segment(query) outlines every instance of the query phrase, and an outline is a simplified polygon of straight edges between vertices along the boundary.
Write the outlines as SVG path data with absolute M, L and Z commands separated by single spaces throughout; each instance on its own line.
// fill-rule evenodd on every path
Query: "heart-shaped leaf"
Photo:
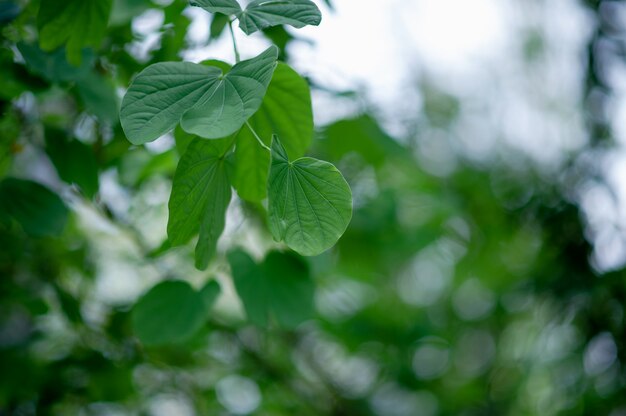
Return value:
M 261 105 L 274 71 L 279 50 L 274 46 L 270 46 L 265 52 L 253 59 L 237 63 L 227 74 L 220 78 L 195 106 L 182 116 L 181 125 L 184 130 L 201 137 L 213 139 L 227 136 L 234 133 L 258 110 Z
M 175 173 L 169 204 L 168 236 L 173 247 L 187 243 L 199 231 L 199 237 L 196 248 L 196 267 L 203 270 L 207 267 L 216 250 L 218 240 L 225 226 L 225 214 L 231 199 L 231 189 L 227 174 L 227 169 L 225 155 L 232 141 L 228 139 L 210 141 L 195 139 L 188 147 L 181 159 Z
M 250 118 L 249 123 L 265 144 L 269 146 L 273 134 L 279 135 L 290 157 L 300 157 L 305 153 L 310 144 L 314 132 L 310 92 L 308 84 L 297 72 L 284 63 L 279 63 L 275 71 L 260 109 Z M 270 156 L 268 152 L 260 146 L 250 129 L 244 126 L 238 134 L 235 155 L 235 169 L 233 183 L 240 197 L 247 200 L 258 202 L 265 198 L 267 191 L 267 179 L 269 174 Z
M 330 163 L 307 157 L 300 158 L 290 162 L 284 148 L 275 136 L 272 143 L 272 159 L 268 187 L 268 207 L 270 231 L 276 240 L 284 241 L 289 247 L 302 255 L 310 256 L 317 255 L 333 246 L 345 231 L 352 215 L 352 197 L 350 188 L 340 172 Z
M 181 125 L 186 131 L 207 138 L 221 138 L 233 133 L 257 110 L 261 103 L 275 68 L 278 50 L 273 46 L 255 58 L 238 63 L 225 75 L 218 67 L 181 62 L 169 62 L 153 64 L 140 73 L 132 83 L 123 100 L 120 115 L 122 126 L 129 140 L 134 144 L 141 144 L 152 141 L 171 130 L 183 119 Z
M 127 137 L 130 142 L 137 145 L 153 141 L 174 128 L 185 112 L 195 105 L 215 84 L 222 73 L 219 68 L 184 62 L 165 62 L 151 65 L 138 74 L 130 86 L 123 100 L 120 113 L 121 124 Z

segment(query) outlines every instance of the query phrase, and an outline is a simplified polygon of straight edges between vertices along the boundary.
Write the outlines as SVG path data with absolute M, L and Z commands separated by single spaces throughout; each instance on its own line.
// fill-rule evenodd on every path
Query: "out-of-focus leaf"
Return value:
M 182 12 L 186 6 L 185 2 L 180 1 L 175 1 L 164 9 L 165 13 L 163 32 L 160 42 L 160 48 L 153 53 L 152 62 L 173 61 L 177 61 L 181 60 L 181 52 L 187 48 L 186 42 L 188 29 L 191 22 L 190 18 Z
M 124 25 L 131 21 L 133 17 L 138 16 L 146 10 L 153 6 L 150 0 L 113 0 L 112 10 L 109 22 L 111 26 L 119 26 Z
M 132 187 L 138 187 L 146 180 L 156 175 L 160 175 L 168 177 L 172 177 L 175 171 L 179 159 L 176 151 L 172 149 L 161 153 L 154 154 L 142 148 L 137 148 L 126 152 L 123 156 L 119 166 L 120 180 L 123 184 Z
M 48 236 L 59 236 L 62 232 L 68 219 L 68 209 L 60 198 L 47 188 L 35 182 L 8 177 L 0 182 L 0 209 L 5 215 L 14 219 L 19 223 L 27 234 L 37 237 Z
M 0 25 L 3 25 L 15 19 L 21 12 L 20 6 L 16 2 L 8 0 L 0 1 Z
M 237 14 L 241 12 L 241 8 L 239 4 L 236 0 L 190 0 L 190 5 L 200 7 L 206 10 L 211 13 L 220 13 L 226 15 L 233 15 Z
M 216 280 L 211 280 L 199 291 L 202 297 L 204 302 L 207 314 L 209 313 L 211 308 L 215 302 L 221 292 L 221 288 L 219 284 Z
M 82 48 L 89 47 L 98 48 L 106 30 L 113 0 L 41 0 L 37 23 L 39 30 L 39 42 L 42 50 L 51 51 L 63 45 L 66 46 L 67 60 L 75 66 L 81 65 Z
M 196 291 L 186 282 L 178 280 L 166 281 L 158 284 L 144 294 L 134 307 L 132 313 L 132 322 L 135 333 L 144 344 L 151 346 L 181 343 L 191 338 L 202 326 L 207 319 L 207 309 L 204 298 L 200 293 Z
M 302 255 L 311 256 L 320 254 L 334 245 L 344 232 L 348 225 L 352 216 L 352 196 L 350 188 L 340 172 L 330 163 L 307 157 L 300 158 L 290 163 L 286 151 L 275 136 L 272 145 L 272 162 L 268 184 L 268 203 L 269 227 L 275 240 L 283 241 L 292 249 Z
M 306 81 L 287 65 L 282 63 L 277 66 L 260 109 L 250 118 L 249 123 L 266 145 L 270 145 L 272 134 L 279 136 L 289 155 L 293 158 L 302 156 L 310 144 L 313 133 L 313 119 L 309 87 Z M 251 201 L 260 201 L 265 198 L 266 194 L 270 160 L 269 152 L 261 147 L 248 127 L 244 126 L 238 134 L 235 155 L 235 175 L 233 181 L 238 193 L 241 198 Z
M 271 252 L 259 266 L 250 256 L 241 250 L 236 250 L 228 254 L 228 259 L 232 269 L 233 279 L 237 292 L 243 303 L 248 319 L 256 325 L 267 326 L 271 315 L 281 327 L 292 328 L 314 315 L 313 299 L 314 295 L 314 284 L 310 278 L 307 265 L 297 256 L 292 253 Z
M 68 138 L 67 133 L 50 128 L 46 130 L 46 151 L 62 180 L 70 184 L 76 184 L 88 198 L 93 198 L 99 188 L 98 169 L 96 158 L 91 147 L 77 140 Z
M 63 48 L 49 53 L 43 51 L 36 45 L 32 45 L 24 43 L 18 43 L 17 47 L 24 59 L 29 70 L 52 82 L 62 82 L 75 81 L 85 76 L 93 65 L 95 57 L 92 51 L 83 49 L 81 63 L 79 67 L 73 66 L 67 62 Z
M 374 166 L 380 166 L 390 157 L 406 154 L 405 150 L 396 142 L 381 130 L 375 120 L 368 116 L 361 116 L 356 118 L 337 122 L 325 128 L 323 132 L 324 140 L 319 140 L 316 144 L 323 149 L 324 155 L 333 160 L 339 160 L 348 153 L 355 152 L 359 154 L 366 162 Z
M 212 19 L 210 29 L 210 40 L 215 40 L 221 35 L 228 24 L 229 18 L 227 15 L 219 13 L 215 13 Z
M 76 85 L 79 95 L 88 111 L 98 117 L 101 121 L 105 121 L 110 123 L 114 123 L 118 121 L 118 100 L 114 85 L 110 80 L 94 72 L 90 72 L 79 78 Z
M 172 247 L 187 243 L 192 236 L 199 232 L 199 237 L 196 249 L 196 267 L 200 269 L 206 269 L 210 260 L 215 253 L 217 246 L 217 242 L 224 228 L 226 211 L 231 199 L 231 187 L 228 179 L 225 155 L 229 148 L 232 141 L 228 139 L 211 141 L 196 139 L 189 146 L 180 161 L 175 175 L 168 207 L 169 207 L 168 234 Z
M 286 30 L 284 26 L 272 26 L 262 30 L 263 35 L 279 48 L 279 60 L 285 62 L 289 61 L 287 53 L 287 48 L 290 42 L 291 42 L 296 38 Z

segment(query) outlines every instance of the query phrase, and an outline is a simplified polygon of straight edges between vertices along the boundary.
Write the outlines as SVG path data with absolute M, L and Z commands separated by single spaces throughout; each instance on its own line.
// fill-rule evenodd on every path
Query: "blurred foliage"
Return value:
M 379 124 L 376 113 L 363 113 L 319 128 L 311 153 L 339 165 L 354 192 L 354 218 L 336 248 L 308 260 L 287 252 L 270 238 L 262 203 L 237 202 L 215 259 L 207 273 L 193 270 L 193 244 L 172 250 L 165 240 L 166 204 L 176 165 L 191 138 L 178 130 L 158 146 L 132 147 L 123 134 L 117 116 L 120 92 L 137 72 L 154 62 L 182 59 L 182 52 L 192 47 L 186 35 L 190 24 L 182 0 L 163 6 L 149 0 L 113 0 L 106 32 L 77 18 L 58 35 L 76 39 L 67 51 L 52 37 L 41 50 L 38 36 L 54 19 L 37 19 L 39 3 L 58 5 L 51 13 L 61 14 L 82 2 L 1 0 L 0 15 L 0 415 L 209 415 L 218 414 L 307 415 L 626 415 L 626 269 L 601 272 L 592 264 L 592 249 L 581 208 L 571 197 L 572 189 L 597 174 L 597 165 L 571 163 L 560 178 L 543 176 L 530 162 L 521 169 L 500 161 L 480 164 L 461 158 L 453 172 L 444 176 L 431 174 L 418 162 L 420 131 L 415 140 L 390 136 Z M 624 28 L 602 19 L 589 43 L 584 90 L 590 96 L 611 91 L 598 74 L 600 55 Z M 440 93 L 433 85 L 417 85 L 424 102 L 423 116 L 429 125 L 446 132 L 457 117 L 464 98 Z M 132 31 L 132 17 L 155 8 L 163 11 L 163 22 L 146 57 L 136 51 L 144 36 Z M 608 120 L 589 113 L 590 146 L 611 146 Z M 279 26 L 262 33 L 281 48 L 281 59 L 288 59 L 289 43 L 302 41 Z M 522 46 L 529 60 L 541 52 L 542 38 L 534 32 Z M 224 15 L 213 16 L 209 40 L 226 35 Z M 589 12 L 598 17 L 603 1 L 588 1 Z M 259 278 L 268 285 L 249 284 Z M 182 312 L 190 318 L 175 322 Z

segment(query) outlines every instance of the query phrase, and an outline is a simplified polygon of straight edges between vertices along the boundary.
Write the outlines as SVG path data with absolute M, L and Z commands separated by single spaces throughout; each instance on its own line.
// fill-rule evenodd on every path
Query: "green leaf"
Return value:
M 160 345 L 181 343 L 189 339 L 201 328 L 207 317 L 207 307 L 203 295 L 195 290 L 186 282 L 178 280 L 161 282 L 144 294 L 134 307 L 132 313 L 132 324 L 135 332 L 140 340 L 147 345 Z
M 153 141 L 173 129 L 180 120 L 183 114 L 197 103 L 213 86 L 222 72 L 218 68 L 183 62 L 165 62 L 151 65 L 141 72 L 133 81 L 123 99 L 120 114 L 121 123 L 128 140 L 132 143 L 137 145 Z
M 65 132 L 49 128 L 46 131 L 46 151 L 62 180 L 70 184 L 76 184 L 88 198 L 93 198 L 99 187 L 98 168 L 95 156 L 91 147 L 77 140 L 69 140 Z
M 290 162 L 284 148 L 275 136 L 272 145 L 272 160 L 268 185 L 269 228 L 276 240 L 283 241 L 291 248 L 302 255 L 309 256 L 318 255 L 333 246 L 345 231 L 352 217 L 352 197 L 350 188 L 340 172 L 330 163 L 306 157 Z
M 95 72 L 91 72 L 78 79 L 76 84 L 78 93 L 86 108 L 89 112 L 97 116 L 100 120 L 112 123 L 118 121 L 118 98 L 113 84 L 110 79 L 106 78 Z
M 217 299 L 221 291 L 221 288 L 219 284 L 216 280 L 210 280 L 200 291 L 200 295 L 202 296 L 206 311 L 208 313 Z
M 48 236 L 57 236 L 61 234 L 67 221 L 68 209 L 59 197 L 47 188 L 35 182 L 8 177 L 0 182 L 0 210 L 3 214 L 16 220 L 22 227 L 27 234 L 37 237 Z
M 241 299 L 248 318 L 252 323 L 261 326 L 267 326 L 270 315 L 274 317 L 280 326 L 288 328 L 293 328 L 302 322 L 314 316 L 314 284 L 310 278 L 308 268 L 301 258 L 292 253 L 270 252 L 262 264 L 257 265 L 249 255 L 239 249 L 228 253 L 228 258 L 232 271 L 234 284 L 238 294 Z
M 232 139 L 209 141 L 196 139 L 188 147 L 179 164 L 175 174 L 169 204 L 168 235 L 172 246 L 178 246 L 186 243 L 199 231 L 199 237 L 196 249 L 196 268 L 205 269 L 216 250 L 217 242 L 224 228 L 226 211 L 231 200 L 231 189 L 227 174 L 227 163 L 224 155 L 230 147 Z
M 74 66 L 68 63 L 65 55 L 65 51 L 61 49 L 48 53 L 41 50 L 38 46 L 24 43 L 18 43 L 17 48 L 24 59 L 30 72 L 41 76 L 51 82 L 62 82 L 75 81 L 84 77 L 91 69 L 95 60 L 93 52 L 89 50 L 83 50 L 81 60 L 80 66 Z
M 339 121 L 326 127 L 323 133 L 324 138 L 316 143 L 330 160 L 339 160 L 347 154 L 352 153 L 357 153 L 368 163 L 378 168 L 393 156 L 406 157 L 406 151 L 382 130 L 374 119 L 367 115 L 363 115 L 356 118 Z
M 239 4 L 236 0 L 191 0 L 189 5 L 200 7 L 211 13 L 220 13 L 226 15 L 235 15 L 241 12 L 241 8 Z
M 317 6 L 311 0 L 255 0 L 250 3 L 245 10 L 237 15 L 240 22 L 240 27 L 245 33 L 249 35 L 264 28 L 274 26 L 286 24 L 297 28 L 301 28 L 307 25 L 319 25 L 321 21 L 321 13 Z
M 277 48 L 273 46 L 255 58 L 238 63 L 225 76 L 219 67 L 181 62 L 169 62 L 153 64 L 140 73 L 132 83 L 123 100 L 120 115 L 122 126 L 129 140 L 134 144 L 141 144 L 152 141 L 174 128 L 179 121 L 185 131 L 206 138 L 220 138 L 228 136 L 238 130 L 243 124 L 260 106 L 273 72 L 277 55 Z
M 269 146 L 273 134 L 278 135 L 291 157 L 300 157 L 305 153 L 310 144 L 314 131 L 310 92 L 307 82 L 295 71 L 286 64 L 279 62 L 260 109 L 250 118 L 249 123 L 265 144 Z M 237 145 L 235 153 L 235 170 L 233 183 L 240 197 L 246 200 L 257 202 L 265 198 L 267 189 L 267 179 L 269 174 L 270 156 L 268 152 L 260 146 L 248 128 L 243 127 L 237 137 Z
M 39 40 L 41 48 L 47 51 L 51 51 L 65 44 L 68 61 L 77 67 L 81 62 L 81 52 L 84 47 L 98 48 L 107 28 L 107 24 L 112 6 L 112 0 L 41 0 L 37 22 L 39 30 Z
M 261 105 L 274 71 L 278 54 L 278 48 L 272 46 L 255 58 L 237 63 L 227 74 L 219 78 L 197 104 L 183 115 L 181 125 L 185 131 L 208 139 L 222 138 L 234 133 L 258 110 Z

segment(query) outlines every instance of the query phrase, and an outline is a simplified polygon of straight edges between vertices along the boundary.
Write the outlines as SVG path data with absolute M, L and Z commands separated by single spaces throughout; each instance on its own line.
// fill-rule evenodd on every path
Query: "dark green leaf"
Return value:
M 91 72 L 77 80 L 77 90 L 87 110 L 98 117 L 101 121 L 105 121 L 110 123 L 117 122 L 118 118 L 118 99 L 114 86 L 110 80 L 94 72 Z
M 174 281 L 167 281 L 160 283 L 147 292 L 136 304 L 132 312 L 132 322 L 135 332 L 140 340 L 147 345 L 159 345 L 180 343 L 189 339 L 200 329 L 207 318 L 207 309 L 203 296 L 184 281 L 178 280 Z
M 237 292 L 243 303 L 248 319 L 256 325 L 267 326 L 270 314 L 283 327 L 292 328 L 314 315 L 313 299 L 314 295 L 314 285 L 309 276 L 309 269 L 302 259 L 291 253 L 270 252 L 262 264 L 257 265 L 249 255 L 239 249 L 228 254 L 228 259 L 232 269 L 233 279 Z
M 199 232 L 199 237 L 196 249 L 196 268 L 205 269 L 216 250 L 217 242 L 224 228 L 226 211 L 231 200 L 231 189 L 227 174 L 225 154 L 232 142 L 230 139 L 211 141 L 196 139 L 190 144 L 178 165 L 174 179 L 169 204 L 168 236 L 173 247 L 187 243 L 192 236 Z
M 39 30 L 39 40 L 41 48 L 47 51 L 51 51 L 63 45 L 66 46 L 67 57 L 69 62 L 76 66 L 80 65 L 82 49 L 88 47 L 98 48 L 105 33 L 112 5 L 112 0 L 41 0 L 37 22 Z
M 267 27 L 286 24 L 297 28 L 301 28 L 307 25 L 319 25 L 321 21 L 321 13 L 315 3 L 309 0 L 255 0 L 248 5 L 245 10 L 237 15 L 240 22 L 240 28 L 248 35 Z
M 17 47 L 25 61 L 28 69 L 33 73 L 41 76 L 51 82 L 62 82 L 75 81 L 84 77 L 90 70 L 94 63 L 95 57 L 92 51 L 83 49 L 81 63 L 79 68 L 68 63 L 63 48 L 49 53 L 43 51 L 36 45 L 32 45 L 24 43 L 18 43 Z
M 19 223 L 27 234 L 37 237 L 46 236 L 57 236 L 61 234 L 67 221 L 68 209 L 59 197 L 47 188 L 35 182 L 13 178 L 5 178 L 0 184 L 0 209 L 5 215 L 14 219 Z
M 310 256 L 317 255 L 333 246 L 345 231 L 352 215 L 352 201 L 351 190 L 340 172 L 330 163 L 306 157 L 290 162 L 286 151 L 275 136 L 272 145 L 272 161 L 268 185 L 268 199 L 269 227 L 275 239 L 284 242 L 291 248 L 302 255 Z
M 46 129 L 46 150 L 60 177 L 64 181 L 70 184 L 76 184 L 88 198 L 93 198 L 99 187 L 98 172 L 98 168 L 95 156 L 91 147 L 76 140 L 72 139 L 68 140 L 67 133 L 52 129 Z

